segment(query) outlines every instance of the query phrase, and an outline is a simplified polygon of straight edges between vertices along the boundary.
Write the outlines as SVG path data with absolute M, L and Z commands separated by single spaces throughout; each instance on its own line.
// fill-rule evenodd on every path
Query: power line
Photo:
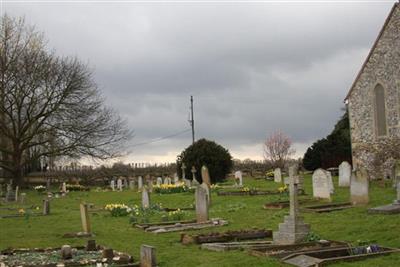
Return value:
M 174 137 L 187 132 L 191 131 L 191 129 L 187 129 L 183 131 L 182 131 L 166 136 L 155 139 L 145 142 L 135 144 L 128 146 L 131 147 L 135 147 L 144 145 L 157 142 L 170 138 Z

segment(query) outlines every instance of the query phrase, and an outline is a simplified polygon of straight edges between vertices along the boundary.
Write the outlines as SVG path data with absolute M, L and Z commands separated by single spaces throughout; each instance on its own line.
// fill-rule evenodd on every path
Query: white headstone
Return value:
M 235 172 L 235 180 L 239 181 L 238 182 L 238 184 L 236 185 L 243 186 L 243 183 L 242 172 L 239 170 Z
M 134 189 L 135 185 L 135 181 L 131 178 L 129 180 L 129 187 L 132 191 Z
M 143 187 L 142 192 L 142 208 L 144 208 L 145 209 L 150 207 L 150 197 L 148 191 L 146 187 Z
M 66 184 L 64 181 L 62 184 L 62 192 L 65 193 L 67 192 Z
M 350 185 L 351 170 L 351 166 L 346 160 L 339 165 L 339 187 L 349 187 Z
M 320 168 L 320 169 L 315 170 L 312 176 L 313 188 L 313 197 L 331 200 L 330 191 L 331 193 L 331 188 L 329 184 L 329 178 L 326 171 Z
M 117 180 L 117 189 L 120 191 L 122 191 L 122 180 L 123 179 L 119 178 Z
M 162 178 L 161 177 L 157 177 L 156 183 L 158 186 L 162 184 L 163 182 Z
M 115 192 L 115 180 L 111 180 L 110 185 L 110 186 L 113 192 L 114 190 Z
M 143 186 L 143 180 L 142 176 L 139 176 L 138 179 L 138 189 L 141 190 Z
M 276 168 L 274 171 L 274 182 L 281 183 L 282 181 L 282 177 L 281 170 L 280 168 Z
M 166 185 L 170 185 L 171 183 L 171 178 L 167 176 L 164 180 L 164 184 Z

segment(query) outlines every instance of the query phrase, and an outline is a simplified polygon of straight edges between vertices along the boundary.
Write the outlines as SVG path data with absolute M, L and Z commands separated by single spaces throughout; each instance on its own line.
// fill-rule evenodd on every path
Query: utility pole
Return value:
M 191 103 L 191 119 L 189 120 L 192 130 L 192 143 L 196 142 L 195 141 L 194 123 L 194 119 L 193 104 L 193 97 L 192 95 L 190 99 Z

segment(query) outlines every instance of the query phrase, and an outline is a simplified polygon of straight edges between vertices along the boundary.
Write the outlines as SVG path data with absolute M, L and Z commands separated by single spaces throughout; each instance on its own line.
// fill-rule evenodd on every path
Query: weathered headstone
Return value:
M 5 197 L 6 202 L 10 202 L 15 201 L 15 194 L 16 192 L 12 190 L 12 186 L 11 184 L 7 184 L 6 199 Z
M 276 168 L 274 171 L 274 182 L 281 183 L 282 181 L 282 175 L 281 170 L 280 168 Z
M 330 194 L 334 194 L 334 186 L 331 172 L 330 171 L 326 171 L 326 172 L 328 179 L 329 191 L 330 189 Z
M 239 186 L 243 186 L 243 180 L 242 173 L 239 169 L 238 171 L 236 171 L 234 175 L 235 177 L 235 184 Z M 236 182 L 237 180 L 238 182 L 238 183 Z
M 185 185 L 190 188 L 191 186 L 191 180 L 185 179 L 184 178 Z
M 138 189 L 141 190 L 143 186 L 143 180 L 142 176 L 139 176 L 138 179 Z
M 51 179 L 49 178 L 47 178 L 46 183 L 46 190 L 49 191 L 50 191 L 51 183 Z
M 339 183 L 338 181 L 339 187 L 349 187 L 350 183 L 351 171 L 351 166 L 346 160 L 339 165 Z
M 210 186 L 211 186 L 211 181 L 208 169 L 205 165 L 203 165 L 201 171 L 202 182 L 207 185 Z
M 161 177 L 157 177 L 156 183 L 159 187 L 163 182 L 163 181 Z
M 123 181 L 123 185 L 126 190 L 128 187 L 128 182 L 127 178 L 124 178 Z
M 155 267 L 157 266 L 156 255 L 156 250 L 154 247 L 146 245 L 142 245 L 141 247 L 140 254 L 140 267 Z
M 15 193 L 15 201 L 18 201 L 19 193 L 19 186 L 16 186 Z
M 367 170 L 363 168 L 359 168 L 359 169 L 353 172 L 351 176 L 350 185 L 350 189 L 351 201 L 353 205 L 359 205 L 368 204 L 369 200 L 369 183 Z
M 310 231 L 310 225 L 303 222 L 303 218 L 300 216 L 298 206 L 298 200 L 297 196 L 298 192 L 297 184 L 295 182 L 296 170 L 297 170 L 296 166 L 290 166 L 289 169 L 290 185 L 289 183 L 290 203 L 290 214 L 287 216 L 285 216 L 284 223 L 279 224 L 279 231 L 273 233 L 273 242 L 276 244 L 295 244 L 304 241 Z
M 164 184 L 166 185 L 170 185 L 171 183 L 171 179 L 168 175 L 164 180 Z
M 21 193 L 20 196 L 19 200 L 21 204 L 24 204 L 26 199 L 26 193 Z
M 120 191 L 122 191 L 122 187 L 123 187 L 122 183 L 122 179 L 120 178 L 119 178 L 117 180 L 117 189 Z
M 149 208 L 150 206 L 150 197 L 147 187 L 143 187 L 142 190 L 142 208 L 145 209 Z
M 113 178 L 110 183 L 110 188 L 111 186 L 112 191 L 115 191 L 115 181 Z
M 208 221 L 208 197 L 207 190 L 199 184 L 196 188 L 195 192 L 196 210 L 196 219 L 198 223 Z
M 91 227 L 90 222 L 88 209 L 89 205 L 85 203 L 81 203 L 80 206 L 80 213 L 81 217 L 82 227 L 84 233 L 91 233 Z
M 44 199 L 43 202 L 43 210 L 42 214 L 45 215 L 49 215 L 50 213 L 50 201 L 48 199 Z
M 315 198 L 319 198 L 326 199 L 330 201 L 331 200 L 331 196 L 330 195 L 331 189 L 329 183 L 329 179 L 328 175 L 326 171 L 320 168 L 320 169 L 315 170 L 312 176 L 313 188 L 313 197 Z
M 133 178 L 130 178 L 129 181 L 129 187 L 132 191 L 135 187 L 135 182 Z

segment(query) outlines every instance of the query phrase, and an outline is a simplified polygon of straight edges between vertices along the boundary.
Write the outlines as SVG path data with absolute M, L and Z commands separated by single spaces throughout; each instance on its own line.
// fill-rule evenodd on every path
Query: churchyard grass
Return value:
M 183 246 L 179 241 L 180 236 L 179 232 L 160 234 L 147 233 L 140 229 L 133 227 L 129 222 L 129 217 L 112 217 L 109 212 L 90 212 L 92 229 L 95 235 L 96 242 L 130 254 L 138 260 L 141 243 L 156 246 L 159 266 L 288 266 L 273 259 L 259 258 L 247 255 L 245 251 L 236 251 L 220 253 L 200 249 L 195 245 Z M 111 203 L 123 203 L 132 206 L 136 204 L 140 206 L 141 194 L 131 190 L 120 192 L 70 192 L 67 197 L 51 200 L 51 216 L 8 218 L 0 219 L 0 250 L 9 247 L 19 248 L 26 247 L 54 247 L 66 244 L 75 245 L 82 245 L 86 243 L 86 239 L 68 238 L 61 238 L 64 233 L 81 231 L 79 204 L 82 200 L 95 205 L 97 209 Z M 325 239 L 348 241 L 354 244 L 358 242 L 371 242 L 390 247 L 400 247 L 400 215 L 373 215 L 367 214 L 367 208 L 391 203 L 395 198 L 395 192 L 388 183 L 386 188 L 372 182 L 370 189 L 370 205 L 328 213 L 303 213 L 305 222 L 310 224 L 312 232 Z M 212 196 L 212 205 L 210 209 L 210 218 L 220 217 L 229 221 L 228 226 L 190 232 L 195 233 L 247 229 L 254 227 L 277 230 L 279 223 L 283 222 L 283 216 L 288 214 L 288 209 L 278 210 L 264 210 L 262 205 L 268 202 L 288 199 L 287 195 L 238 196 L 218 196 L 213 191 Z M 151 203 L 162 203 L 163 207 L 190 207 L 194 202 L 194 194 L 189 192 L 162 195 L 151 193 Z M 382 266 L 389 267 L 399 266 L 400 253 L 387 256 L 349 263 L 338 263 L 330 266 Z M 244 177 L 244 186 L 266 190 L 277 190 L 281 185 L 272 181 L 258 180 Z M 335 192 L 332 202 L 345 202 L 349 200 L 349 188 L 338 188 L 338 179 L 334 176 Z M 24 191 L 27 195 L 27 202 L 24 207 L 35 205 L 41 208 L 43 195 L 39 195 L 35 190 Z M 311 176 L 307 175 L 305 179 L 305 190 L 308 195 L 299 198 L 308 198 L 312 197 L 311 184 Z M 194 217 L 194 211 L 186 211 Z M 11 205 L 16 208 L 20 205 Z

